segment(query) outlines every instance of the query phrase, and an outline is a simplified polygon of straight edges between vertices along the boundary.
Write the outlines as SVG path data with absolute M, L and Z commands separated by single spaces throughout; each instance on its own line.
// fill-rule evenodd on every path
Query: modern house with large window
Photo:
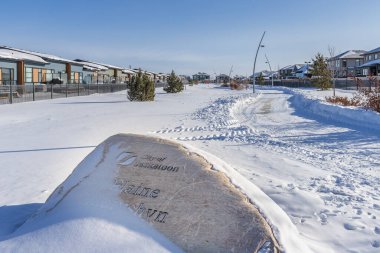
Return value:
M 358 76 L 362 75 L 362 71 L 359 67 L 363 64 L 364 60 L 364 56 L 362 55 L 367 52 L 363 50 L 349 50 L 330 58 L 327 60 L 330 71 L 331 70 L 335 72 L 335 77 L 342 78 L 349 77 Z
M 15 57 L 17 62 L 17 67 L 15 71 L 18 77 L 13 79 L 17 81 L 17 84 L 22 85 L 31 83 L 40 84 L 45 84 L 50 82 L 54 79 L 58 79 L 60 82 L 67 83 L 83 83 L 83 64 L 66 59 L 57 56 L 8 47 L 4 46 L 0 46 L 2 52 Z
M 39 57 L 23 53 L 7 49 L 0 48 L 0 85 L 6 85 L 22 83 L 25 77 L 23 75 L 24 71 L 18 71 L 24 69 L 25 64 L 30 65 L 34 65 L 40 67 L 47 65 L 48 63 Z
M 363 71 L 363 75 L 367 75 L 365 76 L 372 75 L 380 75 L 380 47 L 374 49 L 364 53 L 362 55 L 364 58 L 364 62 L 360 67 Z

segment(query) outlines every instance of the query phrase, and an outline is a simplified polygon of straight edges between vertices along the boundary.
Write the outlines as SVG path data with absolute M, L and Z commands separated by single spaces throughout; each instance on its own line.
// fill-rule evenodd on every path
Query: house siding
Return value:
M 380 64 L 376 64 L 375 66 L 364 67 L 363 70 L 363 74 L 368 75 L 380 75 Z M 363 54 L 364 58 L 364 64 L 371 61 L 378 60 L 380 59 L 380 52 L 372 52 L 374 53 L 369 53 Z

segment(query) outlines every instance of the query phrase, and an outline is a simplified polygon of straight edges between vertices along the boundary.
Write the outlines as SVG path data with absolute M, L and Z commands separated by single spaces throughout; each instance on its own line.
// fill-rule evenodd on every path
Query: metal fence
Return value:
M 335 79 L 335 87 L 339 89 L 353 90 L 357 90 L 359 87 L 371 87 L 371 84 L 368 78 L 360 78 L 360 84 L 355 80 L 351 78 L 339 78 Z M 274 86 L 282 86 L 294 88 L 301 88 L 316 87 L 316 86 L 312 79 L 284 79 L 280 80 L 274 80 L 273 83 Z M 271 85 L 271 80 L 266 80 L 262 83 L 265 85 Z
M 68 97 L 89 95 L 97 93 L 109 93 L 121 91 L 127 89 L 127 84 L 123 83 L 123 84 L 114 83 L 104 84 L 51 84 L 31 83 L 27 83 L 24 85 L 17 85 L 13 82 L 9 82 L 0 86 L 0 104 L 8 104 L 24 102 Z

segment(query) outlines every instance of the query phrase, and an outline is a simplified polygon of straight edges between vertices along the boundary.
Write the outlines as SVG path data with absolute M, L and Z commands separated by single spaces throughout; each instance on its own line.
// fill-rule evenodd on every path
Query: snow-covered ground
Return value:
M 118 133 L 150 134 L 179 141 L 211 156 L 220 158 L 240 174 L 229 173 L 236 181 L 241 175 L 256 185 L 284 211 L 295 225 L 295 229 L 286 231 L 286 219 L 277 219 L 265 205 L 266 201 L 253 194 L 249 194 L 268 218 L 280 238 L 284 241 L 287 233 L 300 233 L 294 236 L 312 252 L 378 252 L 380 248 L 380 134 L 379 114 L 351 108 L 344 108 L 324 103 L 323 98 L 330 93 L 313 90 L 291 90 L 283 88 L 261 89 L 253 96 L 251 90 L 233 91 L 210 85 L 191 86 L 181 94 L 167 94 L 159 90 L 155 102 L 134 103 L 126 101 L 125 93 L 96 95 L 0 106 L 0 174 L 0 241 L 0 247 L 10 242 L 3 238 L 12 238 L 11 234 L 28 216 L 36 211 L 58 185 L 69 175 L 79 162 L 101 142 L 111 135 Z M 338 94 L 352 95 L 350 91 L 338 91 Z

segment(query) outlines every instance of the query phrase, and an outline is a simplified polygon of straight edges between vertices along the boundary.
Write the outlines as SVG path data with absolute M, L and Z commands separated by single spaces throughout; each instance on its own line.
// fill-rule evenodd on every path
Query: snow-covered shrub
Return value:
M 243 90 L 245 87 L 246 86 L 235 81 L 231 81 L 230 86 L 231 90 Z
M 375 111 L 380 112 L 380 80 L 375 76 L 369 76 L 368 80 L 370 85 L 369 88 L 362 88 L 361 87 L 360 92 L 365 98 L 365 102 L 364 107 Z
M 376 77 L 370 76 L 368 79 L 369 83 L 369 87 L 365 87 L 362 80 L 356 78 L 355 81 L 358 87 L 358 91 L 353 98 L 349 99 L 350 98 L 340 96 L 326 97 L 326 101 L 331 103 L 338 104 L 344 106 L 353 106 L 362 107 L 368 110 L 373 110 L 380 113 L 380 80 Z

